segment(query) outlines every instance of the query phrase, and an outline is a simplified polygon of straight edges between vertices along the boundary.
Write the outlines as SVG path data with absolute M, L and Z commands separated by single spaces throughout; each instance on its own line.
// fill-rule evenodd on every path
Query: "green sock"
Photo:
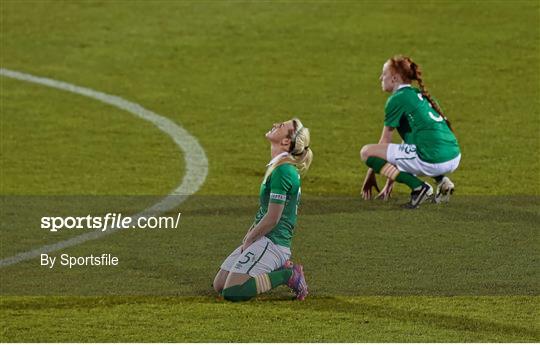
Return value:
M 398 182 L 406 184 L 409 187 L 413 190 L 417 189 L 418 188 L 423 185 L 424 182 L 415 176 L 409 173 L 405 172 L 400 172 L 396 178 L 395 180 Z
M 380 173 L 382 167 L 388 162 L 378 157 L 368 157 L 368 159 L 366 161 L 366 165 L 374 170 L 376 173 Z
M 292 275 L 292 270 L 290 269 L 281 269 L 283 270 L 274 271 L 269 273 L 268 275 L 271 283 L 271 287 L 272 289 L 278 286 L 287 284 L 288 281 Z
M 257 294 L 257 290 L 255 280 L 254 278 L 249 278 L 246 282 L 240 285 L 236 285 L 223 289 L 221 294 L 225 299 L 233 302 L 249 300 Z
M 263 274 L 258 276 L 249 278 L 245 283 L 233 286 L 223 289 L 222 296 L 227 300 L 235 302 L 238 301 L 245 301 L 250 299 L 260 293 L 268 291 L 276 287 L 287 283 L 292 274 L 292 269 L 281 269 L 283 270 L 274 271 L 267 274 Z
M 373 169 L 376 173 L 380 173 L 383 168 L 387 163 L 389 166 L 385 171 L 388 175 L 382 174 L 400 183 L 406 184 L 407 186 L 413 190 L 423 185 L 423 181 L 411 174 L 406 172 L 399 171 L 399 174 L 395 166 L 391 165 L 386 161 L 378 157 L 369 157 L 366 161 L 366 165 Z

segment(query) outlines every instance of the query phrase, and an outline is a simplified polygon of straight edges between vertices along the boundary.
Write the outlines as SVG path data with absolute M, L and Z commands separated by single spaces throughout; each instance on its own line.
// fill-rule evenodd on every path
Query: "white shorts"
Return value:
M 289 248 L 277 245 L 264 236 L 250 245 L 244 252 L 240 252 L 241 246 L 237 248 L 225 259 L 220 268 L 228 272 L 248 274 L 253 277 L 265 273 L 269 273 L 278 269 L 283 266 L 290 257 L 291 253 Z
M 387 161 L 391 164 L 396 166 L 398 170 L 410 173 L 417 176 L 427 176 L 434 177 L 451 173 L 456 170 L 460 162 L 461 154 L 459 154 L 455 159 L 440 163 L 428 163 L 421 160 L 417 155 L 416 146 L 411 144 L 389 144 L 387 151 Z

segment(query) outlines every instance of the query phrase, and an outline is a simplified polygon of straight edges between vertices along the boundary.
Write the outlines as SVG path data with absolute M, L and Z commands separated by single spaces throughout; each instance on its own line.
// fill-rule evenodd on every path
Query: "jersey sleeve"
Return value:
M 401 101 L 399 95 L 394 95 L 389 98 L 385 106 L 385 118 L 384 125 L 389 127 L 396 128 L 400 125 L 401 116 L 405 113 L 405 103 Z
M 270 196 L 269 201 L 270 203 L 283 204 L 287 201 L 287 195 L 293 187 L 294 183 L 295 183 L 294 168 L 289 167 L 286 165 L 281 165 L 276 168 L 273 172 L 271 176 L 270 187 Z

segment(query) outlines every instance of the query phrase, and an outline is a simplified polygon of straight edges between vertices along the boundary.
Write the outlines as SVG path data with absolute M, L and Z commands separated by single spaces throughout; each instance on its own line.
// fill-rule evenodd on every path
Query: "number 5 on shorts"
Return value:
M 239 261 L 240 264 L 245 264 L 249 262 L 254 256 L 255 254 L 251 252 L 247 252 L 244 256 L 246 258 L 245 261 Z

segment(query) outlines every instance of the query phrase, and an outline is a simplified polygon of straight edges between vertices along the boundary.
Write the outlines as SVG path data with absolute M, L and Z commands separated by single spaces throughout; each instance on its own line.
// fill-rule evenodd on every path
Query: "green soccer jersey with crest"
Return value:
M 290 248 L 297 217 L 297 208 L 299 203 L 301 190 L 300 185 L 300 176 L 295 166 L 289 163 L 285 163 L 276 167 L 261 185 L 259 197 L 260 199 L 260 207 L 255 218 L 255 224 L 259 223 L 268 210 L 269 203 L 284 204 L 284 208 L 280 219 L 277 225 L 266 235 L 273 243 Z
M 419 90 L 410 86 L 406 86 L 397 90 L 388 98 L 385 108 L 385 118 L 384 125 L 389 127 L 396 128 L 405 143 L 416 145 L 416 150 L 419 157 L 422 161 L 430 163 L 440 163 L 448 161 L 456 157 L 460 154 L 460 150 L 458 142 L 453 132 L 451 131 L 443 117 L 433 108 L 427 98 L 423 96 Z

